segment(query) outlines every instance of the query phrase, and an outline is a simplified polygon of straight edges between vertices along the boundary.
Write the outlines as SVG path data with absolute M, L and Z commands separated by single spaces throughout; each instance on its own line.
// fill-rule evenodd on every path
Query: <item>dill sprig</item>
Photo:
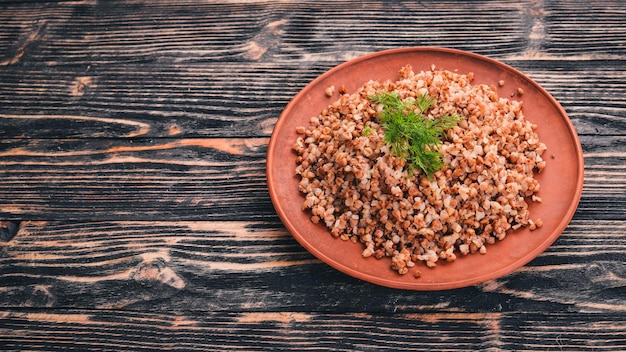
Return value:
M 362 133 L 363 136 L 368 136 L 374 133 L 374 129 L 368 124 L 370 123 L 366 123 L 363 128 Z
M 457 114 L 430 119 L 425 115 L 428 109 L 432 107 L 436 101 L 425 94 L 415 99 L 410 98 L 403 101 L 396 92 L 380 92 L 369 98 L 376 103 L 384 106 L 380 118 L 384 131 L 384 140 L 389 145 L 393 154 L 398 157 L 404 158 L 407 162 L 411 173 L 417 168 L 423 171 L 429 178 L 443 166 L 443 156 L 439 151 L 439 147 L 442 143 L 441 139 L 445 130 L 455 126 L 462 118 Z

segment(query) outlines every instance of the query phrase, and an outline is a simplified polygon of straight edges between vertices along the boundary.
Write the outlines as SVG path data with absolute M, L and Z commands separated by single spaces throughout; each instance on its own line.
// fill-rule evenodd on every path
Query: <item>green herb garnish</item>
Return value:
M 443 166 L 443 155 L 438 151 L 444 130 L 455 126 L 462 118 L 457 114 L 430 119 L 425 115 L 427 111 L 436 101 L 425 94 L 415 99 L 410 98 L 403 101 L 397 93 L 389 92 L 382 92 L 369 97 L 374 103 L 382 104 L 384 108 L 380 115 L 380 119 L 384 130 L 384 140 L 391 148 L 392 153 L 396 156 L 407 160 L 410 172 L 414 172 L 417 167 L 424 172 L 429 178 Z
M 363 128 L 362 132 L 362 136 L 368 136 L 374 133 L 374 129 L 368 124 L 370 123 L 366 123 Z

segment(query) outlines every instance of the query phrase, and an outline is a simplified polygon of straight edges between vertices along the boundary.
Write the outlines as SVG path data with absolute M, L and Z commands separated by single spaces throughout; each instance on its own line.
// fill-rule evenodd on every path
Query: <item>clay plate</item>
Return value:
M 419 47 L 390 50 L 367 55 L 342 64 L 321 75 L 299 92 L 287 106 L 277 121 L 269 144 L 267 156 L 267 178 L 271 199 L 282 222 L 299 243 L 320 260 L 348 275 L 376 284 L 393 288 L 417 290 L 437 290 L 458 288 L 476 284 L 506 275 L 526 264 L 540 254 L 556 240 L 571 220 L 579 202 L 583 183 L 583 156 L 578 136 L 564 109 L 545 89 L 525 75 L 502 63 L 486 57 L 453 49 Z M 300 210 L 304 197 L 298 190 L 299 177 L 294 174 L 296 153 L 291 148 L 297 137 L 296 126 L 307 126 L 310 119 L 338 98 L 337 93 L 330 98 L 325 95 L 325 89 L 333 84 L 337 88 L 343 85 L 350 94 L 368 80 L 397 80 L 399 69 L 409 63 L 414 71 L 429 70 L 433 64 L 438 68 L 463 73 L 474 72 L 474 85 L 483 83 L 497 87 L 500 97 L 523 100 L 523 112 L 526 118 L 538 125 L 537 133 L 548 148 L 543 155 L 548 165 L 537 177 L 540 182 L 542 203 L 530 203 L 530 217 L 543 219 L 543 227 L 532 232 L 526 229 L 510 231 L 505 239 L 487 247 L 487 254 L 460 255 L 454 262 L 439 261 L 436 268 L 430 269 L 420 262 L 415 267 L 423 274 L 417 280 L 411 272 L 402 276 L 391 270 L 389 259 L 362 258 L 362 245 L 333 238 L 323 225 L 311 223 L 308 212 Z M 520 97 L 510 95 L 521 87 L 525 93 Z M 504 80 L 504 86 L 498 87 L 499 80 Z

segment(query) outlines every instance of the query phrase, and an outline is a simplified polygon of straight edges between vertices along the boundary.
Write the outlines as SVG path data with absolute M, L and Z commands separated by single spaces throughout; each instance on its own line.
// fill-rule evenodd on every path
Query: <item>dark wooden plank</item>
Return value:
M 17 139 L 0 141 L 0 173 L 3 181 L 0 185 L 0 220 L 161 220 L 166 219 L 189 220 L 244 220 L 275 219 L 275 212 L 269 198 L 265 177 L 265 160 L 268 138 L 242 139 L 214 139 L 210 138 L 172 139 L 97 139 L 91 140 Z M 624 220 L 626 215 L 623 205 L 626 201 L 626 186 L 624 170 L 626 163 L 626 138 L 619 136 L 582 136 L 585 159 L 585 183 L 582 198 L 576 215 L 578 219 L 595 220 L 605 219 Z
M 269 60 L 275 57 L 304 58 L 315 62 L 317 54 L 326 61 L 331 57 L 342 60 L 358 52 L 384 49 L 399 46 L 430 45 L 459 47 L 502 55 L 519 52 L 526 46 L 533 1 L 508 1 L 495 3 L 487 1 L 461 2 L 394 3 L 375 1 L 361 2 L 359 7 L 348 1 L 318 3 L 314 1 L 298 2 L 201 2 L 193 1 L 108 4 L 104 2 L 91 3 L 27 4 L 7 4 L 0 18 L 8 23 L 5 46 L 9 49 L 2 63 L 12 64 L 30 61 L 53 64 L 72 63 L 86 67 L 94 64 L 94 58 L 100 63 L 152 62 L 156 60 L 226 61 Z M 64 40 L 45 40 L 57 36 Z
M 198 3 L 193 2 L 124 4 L 66 2 L 34 4 L 7 3 L 0 6 L 0 48 L 0 95 L 0 137 L 11 138 L 217 136 L 226 137 L 269 136 L 276 119 L 289 100 L 313 78 L 345 60 L 376 51 L 406 46 L 429 45 L 452 47 L 481 53 L 511 64 L 545 85 L 564 105 L 582 134 L 624 134 L 624 102 L 618 99 L 626 90 L 623 79 L 626 18 L 619 3 L 603 2 L 589 10 L 585 3 L 508 2 L 363 3 L 358 9 L 349 2 L 263 3 Z M 586 45 L 578 46 L 580 28 L 573 21 L 584 22 Z
M 119 309 L 150 312 L 190 309 L 201 311 L 306 311 L 412 313 L 428 311 L 442 312 L 587 311 L 625 312 L 626 262 L 626 224 L 622 221 L 574 220 L 558 240 L 541 255 L 526 266 L 502 278 L 464 289 L 434 292 L 414 292 L 384 288 L 348 277 L 314 258 L 290 236 L 279 223 L 255 222 L 25 222 L 12 240 L 0 244 L 0 307 Z
M 34 219 L 97 219 L 104 218 L 157 220 L 170 219 L 257 219 L 275 215 L 265 184 L 265 158 L 267 138 L 253 139 L 204 139 L 110 140 L 1 140 L 0 160 L 2 181 L 0 185 L 0 218 L 5 220 Z
M 65 351 L 70 350 L 203 351 L 270 350 L 301 351 L 312 350 L 355 351 L 431 351 L 435 350 L 458 351 L 479 350 L 492 351 L 622 351 L 626 346 L 626 328 L 623 324 L 623 316 L 616 314 L 570 313 L 547 314 L 539 313 L 491 313 L 466 315 L 450 313 L 396 314 L 350 314 L 283 312 L 194 313 L 177 311 L 165 314 L 119 311 L 61 310 L 52 312 L 37 310 L 2 310 L 0 314 L 0 343 L 5 351 L 30 350 Z
M 283 59 L 328 60 L 344 60 L 358 54 L 401 46 L 427 45 L 453 47 L 504 57 L 545 53 L 552 56 L 583 55 L 587 58 L 609 58 L 623 55 L 626 25 L 623 7 L 616 1 L 594 2 L 593 6 L 584 3 L 568 2 L 518 1 L 508 0 L 495 3 L 488 1 L 425 1 L 417 3 L 393 3 L 377 1 L 359 2 L 360 7 L 349 1 L 321 2 L 202 2 L 192 1 L 109 4 L 105 2 L 14 3 L 4 4 L 1 18 L 6 25 L 0 45 L 7 48 L 3 63 L 12 64 L 29 61 L 52 64 L 72 62 L 86 66 L 93 64 L 95 59 L 102 63 L 150 62 L 167 59 L 199 61 L 215 60 L 233 61 Z M 57 36 L 64 40 L 45 40 Z M 64 60 L 56 60 L 61 54 L 66 56 Z
M 499 335 L 503 350 L 552 351 L 595 351 L 599 350 L 614 351 L 620 351 L 625 349 L 626 339 L 624 320 L 624 313 L 619 313 L 606 315 L 598 314 L 573 312 L 569 313 L 553 312 L 547 313 L 540 312 L 534 313 L 506 314 L 499 327 L 503 333 Z
M 245 43 L 253 34 L 261 29 L 273 11 L 270 5 L 243 2 L 237 3 L 182 1 L 174 4 L 161 1 L 147 3 L 135 2 L 111 3 L 83 1 L 79 2 L 24 2 L 4 3 L 1 18 L 7 33 L 2 43 L 7 48 L 1 65 L 22 64 L 31 60 L 36 63 L 52 66 L 71 63 L 87 67 L 95 63 L 112 63 L 119 64 L 133 62 L 148 63 L 169 56 L 176 58 L 194 58 L 198 60 L 230 60 L 242 58 L 247 49 Z
M 144 137 L 226 137 L 269 136 L 278 117 L 291 98 L 303 87 L 334 64 L 318 64 L 308 67 L 293 63 L 279 64 L 245 64 L 167 65 L 157 67 L 149 66 L 107 66 L 88 72 L 70 68 L 45 70 L 22 69 L 6 71 L 0 70 L 0 138 L 70 138 L 119 137 L 123 138 Z M 547 89 L 565 108 L 580 134 L 624 134 L 626 105 L 620 97 L 626 94 L 626 61 L 592 61 L 588 62 L 532 61 L 504 61 L 527 74 Z
M 109 65 L 84 72 L 81 68 L 27 69 L 0 71 L 0 121 L 4 128 L 0 129 L 0 137 L 7 138 L 41 137 L 45 138 L 152 137 L 190 136 L 230 137 L 269 136 L 280 112 L 297 91 L 328 67 L 309 70 L 277 65 L 256 64 L 250 65 L 227 63 L 195 65 L 176 64 L 168 65 Z
M 545 36 L 542 46 L 545 51 L 557 56 L 578 56 L 578 59 L 583 60 L 599 56 L 607 58 L 623 58 L 626 53 L 624 42 L 626 38 L 626 10 L 621 1 L 594 1 L 587 4 L 568 1 L 548 1 L 541 15 L 546 17 L 542 20 L 545 24 L 541 31 Z

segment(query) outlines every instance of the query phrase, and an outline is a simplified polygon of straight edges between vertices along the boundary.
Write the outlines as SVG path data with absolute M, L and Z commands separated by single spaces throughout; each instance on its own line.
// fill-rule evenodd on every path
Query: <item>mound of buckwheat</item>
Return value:
M 299 137 L 293 147 L 297 154 L 295 173 L 300 176 L 299 191 L 305 196 L 302 209 L 310 213 L 311 222 L 325 224 L 332 236 L 363 245 L 362 257 L 388 258 L 392 269 L 404 275 L 420 261 L 433 268 L 439 260 L 453 261 L 461 254 L 486 253 L 488 245 L 504 239 L 508 230 L 527 226 L 531 231 L 542 226 L 542 220 L 529 218 L 528 201 L 542 201 L 536 194 L 541 187 L 534 176 L 547 165 L 541 156 L 547 147 L 537 138 L 536 125 L 524 119 L 521 102 L 499 97 L 495 87 L 471 84 L 473 73 L 464 74 L 436 69 L 414 73 L 409 65 L 400 69 L 398 81 L 368 81 L 351 94 L 344 93 L 317 116 L 311 117 L 309 125 L 297 127 Z M 381 91 L 397 93 L 403 100 L 426 95 L 435 101 L 423 114 L 428 120 L 456 114 L 462 118 L 458 124 L 444 131 L 439 149 L 444 165 L 429 177 L 419 170 L 409 170 L 406 160 L 390 152 L 390 147 L 385 141 L 380 116 L 383 106 L 370 98 Z

